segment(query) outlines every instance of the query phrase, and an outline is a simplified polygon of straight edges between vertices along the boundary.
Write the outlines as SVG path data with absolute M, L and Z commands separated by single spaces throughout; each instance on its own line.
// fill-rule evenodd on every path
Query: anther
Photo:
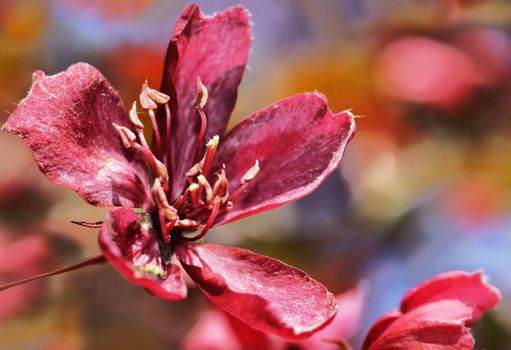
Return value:
M 205 106 L 207 102 L 208 98 L 208 91 L 204 84 L 202 82 L 199 76 L 197 76 L 197 81 L 196 94 L 193 102 L 193 106 L 197 109 L 202 110 Z
M 225 204 L 227 201 L 229 197 L 229 183 L 226 177 L 225 176 L 225 170 L 223 169 L 222 168 L 219 174 L 217 174 L 218 178 L 214 185 L 213 190 L 213 195 L 214 197 L 219 199 L 221 203 L 221 204 Z
M 206 104 L 208 97 L 208 91 L 206 87 L 202 83 L 199 76 L 197 76 L 197 83 L 196 94 L 194 100 L 193 105 L 198 111 L 201 122 L 200 130 L 198 136 L 195 151 L 194 158 L 195 162 L 199 157 L 202 146 L 203 139 L 206 131 L 207 125 L 207 118 L 203 110 Z
M 248 183 L 254 179 L 258 174 L 260 170 L 259 163 L 257 159 L 255 163 L 245 174 L 244 174 L 240 181 L 241 184 L 245 184 Z
M 202 173 L 206 178 L 210 170 L 213 165 L 214 157 L 216 153 L 218 147 L 219 141 L 219 137 L 220 136 L 216 135 L 211 139 L 210 139 L 206 145 L 206 149 L 204 157 L 204 164 L 203 168 Z
M 135 128 L 138 129 L 143 130 L 144 128 L 144 126 L 140 119 L 139 119 L 137 110 L 136 101 L 134 101 L 132 107 L 129 112 L 129 117 L 130 121 Z
M 147 80 L 143 83 L 139 97 L 141 106 L 145 109 L 148 110 L 153 110 L 157 108 L 157 104 L 150 98 L 149 93 L 148 81 Z
M 136 139 L 136 135 L 128 128 L 123 126 L 121 126 L 115 123 L 111 123 L 119 135 L 123 144 L 124 147 L 128 149 L 131 148 L 134 143 Z
M 147 95 L 155 102 L 159 104 L 165 104 L 169 102 L 170 98 L 169 96 L 161 92 L 156 90 L 149 87 L 147 87 Z
M 210 202 L 212 200 L 213 196 L 213 191 L 211 186 L 204 175 L 200 175 L 197 177 L 197 181 L 200 187 L 204 188 L 206 202 Z
M 229 201 L 230 203 L 229 207 L 231 207 L 238 201 L 239 197 L 241 194 L 246 188 L 251 181 L 256 177 L 260 170 L 259 163 L 257 159 L 255 163 L 245 174 L 244 174 L 240 181 L 241 186 L 239 187 L 231 197 Z
M 200 188 L 198 184 L 194 183 L 190 184 L 187 190 L 187 191 L 189 194 L 192 204 L 192 206 L 196 206 L 198 205 L 200 200 L 199 195 L 200 194 L 199 191 Z
M 202 159 L 201 161 L 197 163 L 188 170 L 186 174 L 187 177 L 193 177 L 198 175 L 201 174 L 204 162 Z

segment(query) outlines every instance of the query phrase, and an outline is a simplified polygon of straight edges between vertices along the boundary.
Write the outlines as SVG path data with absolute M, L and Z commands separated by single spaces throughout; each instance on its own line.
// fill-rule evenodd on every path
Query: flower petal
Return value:
M 373 324 L 365 338 L 362 348 L 362 350 L 367 350 L 381 335 L 402 313 L 398 310 L 392 310 L 382 316 Z
M 256 113 L 236 126 L 220 144 L 215 169 L 220 168 L 224 162 L 232 193 L 237 189 L 244 174 L 258 159 L 260 168 L 259 174 L 249 183 L 247 188 L 233 208 L 218 220 L 218 224 L 232 221 L 262 211 L 274 208 L 291 201 L 301 198 L 316 189 L 339 164 L 344 152 L 345 147 L 353 135 L 355 128 L 353 115 L 349 112 L 334 114 L 328 109 L 326 97 L 318 93 L 304 93 L 280 101 Z
M 165 262 L 157 238 L 157 233 L 151 228 L 146 227 L 145 223 L 141 225 L 139 215 L 127 207 L 110 210 L 107 220 L 102 225 L 99 236 L 99 243 L 104 255 L 121 274 L 131 282 L 145 288 L 151 293 L 159 297 L 171 300 L 180 300 L 186 298 L 187 290 L 180 267 L 169 262 Z
M 453 299 L 458 300 L 471 307 L 473 311 L 469 324 L 473 323 L 486 312 L 493 308 L 500 300 L 500 293 L 496 288 L 485 282 L 482 272 L 478 271 L 473 273 L 469 273 L 461 271 L 452 271 L 437 276 L 415 287 L 406 293 L 402 300 L 401 309 L 403 313 L 408 312 L 422 305 L 440 300 Z
M 205 294 L 209 298 L 220 307 L 254 328 L 263 332 L 271 332 L 290 340 L 298 340 L 306 337 L 326 326 L 336 314 L 337 304 L 334 297 L 324 286 L 310 278 L 307 274 L 280 261 L 242 249 L 208 244 L 197 245 L 187 244 L 179 244 L 176 248 L 176 254 L 184 269 Z
M 171 97 L 170 105 L 172 110 L 172 145 L 174 177 L 174 198 L 185 184 L 185 174 L 193 164 L 194 151 L 200 126 L 200 118 L 193 105 L 196 89 L 197 75 L 209 91 L 209 96 L 204 110 L 209 121 L 204 142 L 214 135 L 223 135 L 237 97 L 237 89 L 242 77 L 250 49 L 251 37 L 249 14 L 242 6 L 232 7 L 211 17 L 205 17 L 197 5 L 190 5 L 183 12 L 177 22 L 171 37 L 166 56 L 161 90 Z M 163 118 L 160 118 L 160 126 L 164 127 Z
M 367 348 L 365 343 L 363 349 L 376 350 L 391 349 L 395 350 L 416 349 L 449 350 L 454 350 L 473 349 L 474 343 L 473 337 L 467 327 L 465 327 L 465 322 L 470 319 L 472 311 L 470 307 L 457 300 L 444 300 L 428 304 L 423 305 L 395 319 L 375 341 Z
M 148 205 L 147 184 L 147 175 L 144 162 L 137 155 L 125 151 L 111 122 L 128 125 L 129 121 L 121 100 L 108 81 L 93 67 L 84 63 L 79 63 L 70 67 L 66 71 L 53 76 L 46 76 L 40 71 L 35 72 L 33 85 L 28 95 L 10 116 L 3 128 L 11 133 L 20 135 L 32 152 L 41 171 L 53 182 L 75 190 L 89 203 L 100 206 L 130 206 L 143 207 Z

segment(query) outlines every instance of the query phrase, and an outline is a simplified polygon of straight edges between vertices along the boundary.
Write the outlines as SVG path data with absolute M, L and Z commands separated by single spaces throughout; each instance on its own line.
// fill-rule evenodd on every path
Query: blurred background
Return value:
M 231 125 L 276 100 L 300 92 L 317 90 L 325 94 L 333 111 L 350 109 L 359 116 L 356 136 L 350 144 L 341 167 L 315 193 L 291 205 L 210 232 L 209 241 L 233 244 L 269 255 L 305 270 L 335 293 L 346 291 L 365 279 L 370 285 L 358 330 L 350 340 L 357 349 L 375 318 L 397 306 L 405 290 L 441 272 L 457 269 L 472 271 L 482 268 L 503 294 L 503 302 L 474 327 L 478 349 L 511 350 L 511 2 L 504 0 L 330 0 L 255 0 L 241 1 L 252 14 L 254 42 Z M 81 60 L 95 65 L 117 88 L 127 105 L 134 101 L 145 78 L 155 86 L 159 85 L 164 53 L 175 19 L 188 2 L 175 0 L 81 0 L 51 1 L 0 0 L 0 123 L 4 122 L 31 86 L 31 73 L 38 68 L 52 75 Z M 193 289 L 186 301 L 174 303 L 159 300 L 126 281 L 107 264 L 84 269 L 0 293 L 0 349 L 177 349 L 209 304 L 199 291 Z M 0 279 L 3 283 L 58 267 L 99 253 L 95 231 L 70 224 L 70 220 L 100 221 L 107 210 L 91 207 L 72 192 L 51 184 L 38 170 L 29 151 L 18 138 L 4 133 L 0 134 Z M 207 15 L 223 9 L 239 1 L 196 1 Z

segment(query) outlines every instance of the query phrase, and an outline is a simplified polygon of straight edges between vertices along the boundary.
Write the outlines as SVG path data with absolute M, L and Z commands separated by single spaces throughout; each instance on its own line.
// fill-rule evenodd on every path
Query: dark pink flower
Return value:
M 183 350 L 221 350 L 225 349 L 236 350 L 285 350 L 289 349 L 302 350 L 340 350 L 339 345 L 335 342 L 344 339 L 349 339 L 358 331 L 365 298 L 368 289 L 366 283 L 361 283 L 358 287 L 336 296 L 340 311 L 329 325 L 306 340 L 295 342 L 290 342 L 258 331 L 246 326 L 238 320 L 219 310 L 214 309 L 204 312 L 198 322 L 185 337 L 182 347 Z
M 106 79 L 93 67 L 84 63 L 75 64 L 60 74 L 48 76 L 39 71 L 34 74 L 34 82 L 29 94 L 12 114 L 3 128 L 9 132 L 20 135 L 32 151 L 41 170 L 51 181 L 72 189 L 93 205 L 123 207 L 111 210 L 100 231 L 99 241 L 104 257 L 129 280 L 160 297 L 175 300 L 183 299 L 187 293 L 182 274 L 183 268 L 208 298 L 252 327 L 291 339 L 301 339 L 325 326 L 336 315 L 337 303 L 325 287 L 302 272 L 279 261 L 241 249 L 208 244 L 196 244 L 210 228 L 296 200 L 315 190 L 337 166 L 354 131 L 353 116 L 348 112 L 333 114 L 328 108 L 326 98 L 318 93 L 303 93 L 280 101 L 250 116 L 227 134 L 225 129 L 235 103 L 237 92 L 249 51 L 251 37 L 248 12 L 241 6 L 233 7 L 212 17 L 206 17 L 192 4 L 181 15 L 172 34 L 165 61 L 161 93 L 144 83 L 140 96 L 140 106 L 154 125 L 154 145 L 148 147 L 136 103 L 127 113 L 117 93 Z M 134 212 L 133 207 L 144 209 L 144 213 Z
M 474 340 L 469 329 L 483 314 L 493 308 L 501 300 L 499 291 L 484 281 L 484 277 L 481 272 L 469 273 L 458 271 L 441 274 L 413 288 L 405 294 L 401 303 L 400 310 L 394 310 L 386 314 L 376 321 L 369 332 L 364 342 L 363 350 L 406 349 L 458 350 L 474 348 Z

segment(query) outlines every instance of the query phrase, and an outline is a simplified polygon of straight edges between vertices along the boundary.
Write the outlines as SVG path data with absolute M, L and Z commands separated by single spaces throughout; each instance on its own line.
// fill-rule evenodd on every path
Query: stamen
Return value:
M 128 128 L 123 126 L 121 126 L 115 123 L 112 123 L 113 126 L 118 133 L 120 137 L 124 147 L 128 149 L 132 147 L 135 143 L 136 137 L 134 133 Z
M 158 176 L 159 178 L 159 173 L 157 164 L 157 160 L 153 153 L 151 152 L 149 148 L 143 146 L 133 142 L 132 147 L 135 149 L 141 152 L 148 163 L 154 176 Z
M 143 83 L 139 97 L 142 108 L 146 109 L 147 110 L 153 110 L 157 108 L 157 104 L 150 97 L 148 91 L 149 89 L 147 80 L 146 79 L 144 83 Z
M 183 205 L 185 201 L 185 199 L 186 191 L 185 193 L 179 196 L 175 201 L 173 205 L 178 211 L 180 210 Z
M 161 104 L 169 102 L 170 97 L 153 89 L 149 88 L 147 79 L 143 84 L 139 96 L 141 107 L 147 110 L 152 123 L 154 136 L 155 137 L 156 151 L 157 155 L 160 155 L 162 151 L 161 146 L 161 138 L 159 130 L 154 111 L 158 108 L 156 102 L 163 103 Z
M 199 76 L 197 76 L 196 89 L 196 94 L 194 99 L 193 106 L 197 109 L 202 110 L 205 106 L 207 102 L 208 98 L 208 91 L 204 84 L 202 82 Z
M 137 110 L 136 101 L 134 101 L 132 107 L 129 112 L 129 117 L 130 121 L 135 128 L 138 129 L 143 130 L 144 128 L 144 126 L 140 119 L 139 119 Z
M 200 204 L 199 191 L 200 188 L 198 184 L 194 183 L 190 184 L 187 190 L 187 191 L 189 194 L 191 201 L 193 207 L 194 205 L 194 207 Z
M 169 102 L 170 98 L 169 96 L 157 90 L 151 88 L 147 86 L 147 94 L 149 98 L 150 98 L 155 102 L 162 105 L 166 104 Z
M 103 222 L 103 221 L 92 222 L 80 221 L 71 221 L 71 223 L 81 226 L 89 228 L 99 228 L 102 226 Z
M 157 154 L 161 154 L 161 138 L 155 114 L 153 110 L 148 110 L 148 113 L 153 127 L 153 131 L 155 139 L 156 149 Z
M 171 142 L 171 114 L 170 110 L 169 105 L 168 103 L 165 103 L 166 121 L 166 141 L 167 151 L 166 149 L 167 157 L 167 166 L 170 171 L 169 175 L 169 187 L 170 187 L 172 183 L 172 179 L 171 177 L 173 172 L 172 163 Z
M 219 137 L 220 136 L 216 135 L 211 139 L 210 139 L 206 145 L 206 151 L 204 157 L 204 163 L 202 173 L 206 178 L 210 170 L 213 165 L 214 157 L 216 153 L 218 147 L 219 141 Z
M 206 104 L 208 97 L 208 91 L 204 84 L 203 85 L 198 75 L 197 78 L 197 85 L 196 94 L 194 100 L 193 105 L 198 112 L 201 120 L 201 125 L 197 140 L 195 152 L 194 157 L 195 162 L 199 157 L 202 146 L 203 139 L 206 131 L 207 125 L 207 118 L 203 110 L 203 109 Z
M 255 164 L 244 174 L 240 181 L 241 186 L 239 187 L 231 197 L 229 201 L 230 201 L 230 207 L 231 207 L 238 201 L 239 197 L 241 194 L 246 188 L 251 181 L 256 177 L 259 172 L 260 169 L 258 160 L 256 160 Z
M 194 160 L 197 160 L 199 156 L 201 148 L 207 125 L 207 118 L 205 114 L 202 110 L 198 110 L 199 115 L 201 120 L 201 125 L 199 133 L 197 140 L 195 152 L 194 156 Z
M 39 280 L 48 277 L 79 269 L 84 267 L 101 263 L 105 262 L 106 260 L 103 255 L 101 255 L 91 258 L 77 264 L 55 270 L 27 278 L 23 279 L 0 286 L 0 291 L 6 290 L 13 287 L 24 284 L 29 282 Z
M 204 160 L 201 160 L 201 161 L 195 164 L 186 174 L 186 176 L 191 178 L 192 177 L 199 175 L 202 171 L 203 166 L 204 164 Z
M 221 200 L 217 199 L 214 204 L 212 211 L 209 218 L 200 234 L 194 237 L 189 237 L 181 236 L 181 239 L 192 242 L 195 241 L 199 240 L 203 237 L 205 236 L 208 231 L 212 226 L 218 214 L 221 203 Z
M 222 204 L 225 204 L 227 202 L 229 195 L 229 183 L 226 177 L 225 176 L 225 170 L 221 169 L 220 173 L 218 175 L 217 173 L 218 179 L 215 183 L 213 189 L 213 196 L 221 201 Z
M 136 101 L 134 101 L 132 107 L 129 112 L 129 118 L 131 123 L 135 128 L 140 141 L 143 147 L 149 148 L 143 132 L 144 126 L 140 119 L 139 119 L 136 105 Z
M 260 170 L 259 163 L 257 159 L 255 163 L 255 164 L 247 171 L 241 179 L 240 182 L 242 184 L 248 183 L 252 181 L 258 174 Z
M 213 191 L 211 186 L 205 177 L 206 176 L 200 175 L 197 178 L 198 183 L 205 191 L 205 196 L 206 202 L 210 202 L 212 200 L 213 196 Z
M 146 140 L 145 136 L 143 132 L 143 130 L 138 129 L 137 132 L 138 138 L 139 136 L 140 143 L 142 146 L 143 147 L 149 150 L 149 146 Z

